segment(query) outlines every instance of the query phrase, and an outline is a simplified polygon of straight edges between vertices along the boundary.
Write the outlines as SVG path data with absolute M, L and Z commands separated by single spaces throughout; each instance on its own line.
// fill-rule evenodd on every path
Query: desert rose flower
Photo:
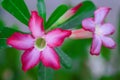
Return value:
M 90 53 L 93 55 L 99 55 L 101 48 L 102 44 L 103 45 L 108 48 L 115 48 L 116 44 L 113 40 L 113 39 L 108 36 L 112 35 L 115 31 L 115 30 L 114 26 L 110 23 L 105 23 L 104 20 L 108 13 L 109 13 L 110 9 L 111 8 L 105 7 L 101 7 L 97 9 L 94 13 L 94 18 L 88 18 L 82 21 L 83 30 L 84 29 L 88 31 L 92 32 L 93 36 L 92 47 L 91 45 Z
M 24 34 L 17 32 L 12 35 L 12 36 L 7 39 L 7 44 L 13 47 L 14 48 L 21 50 L 25 50 L 23 54 L 22 55 L 21 59 L 22 63 L 22 68 L 25 72 L 26 71 L 32 68 L 38 64 L 40 63 L 40 60 L 42 62 L 44 66 L 53 68 L 54 69 L 59 69 L 60 67 L 60 60 L 58 55 L 54 49 L 56 47 L 61 46 L 65 38 L 70 36 L 71 35 L 71 31 L 67 30 L 63 30 L 59 28 L 53 29 L 55 30 L 49 31 L 47 34 L 44 30 L 43 24 L 43 20 L 39 15 L 38 17 L 38 13 L 36 11 L 32 11 L 32 13 L 31 17 L 29 21 L 29 28 L 31 32 L 31 34 Z

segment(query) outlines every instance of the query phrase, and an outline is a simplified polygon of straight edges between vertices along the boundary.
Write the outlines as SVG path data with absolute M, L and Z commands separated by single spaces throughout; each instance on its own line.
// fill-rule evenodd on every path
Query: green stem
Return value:
M 45 78 L 46 77 L 45 74 L 45 68 L 41 62 L 38 66 L 38 80 L 42 80 L 42 77 Z M 43 79 L 44 80 L 46 79 Z
M 39 68 L 38 71 L 38 80 L 53 80 L 53 70 L 49 68 L 46 68 L 41 62 L 38 67 Z

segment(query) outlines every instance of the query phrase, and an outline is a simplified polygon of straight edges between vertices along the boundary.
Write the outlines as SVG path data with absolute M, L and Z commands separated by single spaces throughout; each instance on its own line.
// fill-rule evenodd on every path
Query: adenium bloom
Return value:
M 29 21 L 29 28 L 32 34 L 23 34 L 18 32 L 14 33 L 11 37 L 8 38 L 7 43 L 9 45 L 10 45 L 15 48 L 21 50 L 25 50 L 25 51 L 22 55 L 22 59 L 21 57 L 22 63 L 22 68 L 25 72 L 26 71 L 32 68 L 37 65 L 41 60 L 43 64 L 43 65 L 47 67 L 50 67 L 54 69 L 59 69 L 60 67 L 60 60 L 58 55 L 54 49 L 54 48 L 59 46 L 62 45 L 63 42 L 65 38 L 70 36 L 71 35 L 71 31 L 67 30 L 63 30 L 59 28 L 53 30 L 47 33 L 44 30 L 43 24 L 43 20 L 39 15 L 38 17 L 38 13 L 35 11 L 33 11 L 31 17 Z
M 110 9 L 111 8 L 105 7 L 100 7 L 102 8 L 98 8 L 94 13 L 94 18 L 88 18 L 82 21 L 82 25 L 84 29 L 93 33 L 93 40 L 92 45 L 90 51 L 91 54 L 94 55 L 99 55 L 101 48 L 102 44 L 103 45 L 108 48 L 115 48 L 116 45 L 112 38 L 109 38 L 108 36 L 113 34 L 115 31 L 115 30 L 114 26 L 110 23 L 104 23 L 104 20 L 108 13 L 109 13 Z

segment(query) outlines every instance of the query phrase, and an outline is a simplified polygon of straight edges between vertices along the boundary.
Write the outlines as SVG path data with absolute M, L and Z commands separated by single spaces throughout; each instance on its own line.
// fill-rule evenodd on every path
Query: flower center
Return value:
M 46 45 L 46 42 L 44 38 L 37 38 L 35 42 L 35 46 L 37 49 L 41 51 L 41 50 L 45 49 Z
M 102 32 L 98 25 L 97 24 L 95 28 L 95 32 L 97 35 L 101 35 L 102 33 Z

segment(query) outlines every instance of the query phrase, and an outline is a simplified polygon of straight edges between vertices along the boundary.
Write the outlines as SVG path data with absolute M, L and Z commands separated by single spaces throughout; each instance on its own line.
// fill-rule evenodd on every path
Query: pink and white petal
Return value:
M 97 9 L 94 13 L 95 19 L 95 23 L 98 24 L 102 24 L 103 23 L 105 18 L 108 14 L 111 9 L 112 8 L 105 7 L 101 7 Z
M 95 35 L 94 35 L 91 48 L 90 51 L 91 54 L 94 55 L 99 55 L 101 49 L 102 43 L 102 42 L 99 36 Z
M 86 18 L 88 19 L 84 19 L 82 22 L 82 25 L 83 29 L 93 32 L 95 29 L 95 24 L 93 18 Z
M 41 58 L 42 63 L 43 61 L 44 66 L 49 67 L 50 67 L 56 70 L 60 68 L 60 61 L 59 57 L 54 49 L 48 46 L 47 46 L 42 53 L 40 58 Z
M 59 28 L 57 28 L 47 33 L 45 37 L 48 45 L 52 47 L 57 47 L 61 45 L 62 45 L 62 44 L 65 39 L 66 38 L 70 36 L 71 35 L 71 31 L 69 30 L 63 30 Z
M 33 36 L 36 37 L 41 37 L 44 33 L 43 19 L 40 17 L 36 11 L 32 11 L 32 13 L 31 17 L 29 21 L 29 27 L 31 31 Z
M 104 24 L 100 27 L 101 30 L 103 35 L 111 35 L 115 32 L 115 28 L 112 24 L 108 23 Z
M 7 39 L 7 44 L 17 49 L 21 50 L 25 50 L 30 48 L 33 47 L 34 43 L 34 40 L 31 35 L 27 34 L 24 34 L 16 32 L 17 33 L 15 33 Z
M 40 50 L 39 52 L 36 48 L 32 48 L 27 50 L 23 53 L 23 54 L 21 58 L 22 64 L 22 68 L 25 72 L 30 69 L 37 65 L 40 61 L 40 53 L 41 55 Z
M 72 33 L 70 37 L 69 38 L 75 39 L 79 39 L 92 38 L 92 32 L 87 31 L 83 29 L 79 29 L 77 30 L 72 30 Z
M 116 47 L 116 44 L 113 39 L 105 36 L 102 36 L 102 39 L 101 37 L 103 45 L 108 48 L 112 48 L 111 49 Z

